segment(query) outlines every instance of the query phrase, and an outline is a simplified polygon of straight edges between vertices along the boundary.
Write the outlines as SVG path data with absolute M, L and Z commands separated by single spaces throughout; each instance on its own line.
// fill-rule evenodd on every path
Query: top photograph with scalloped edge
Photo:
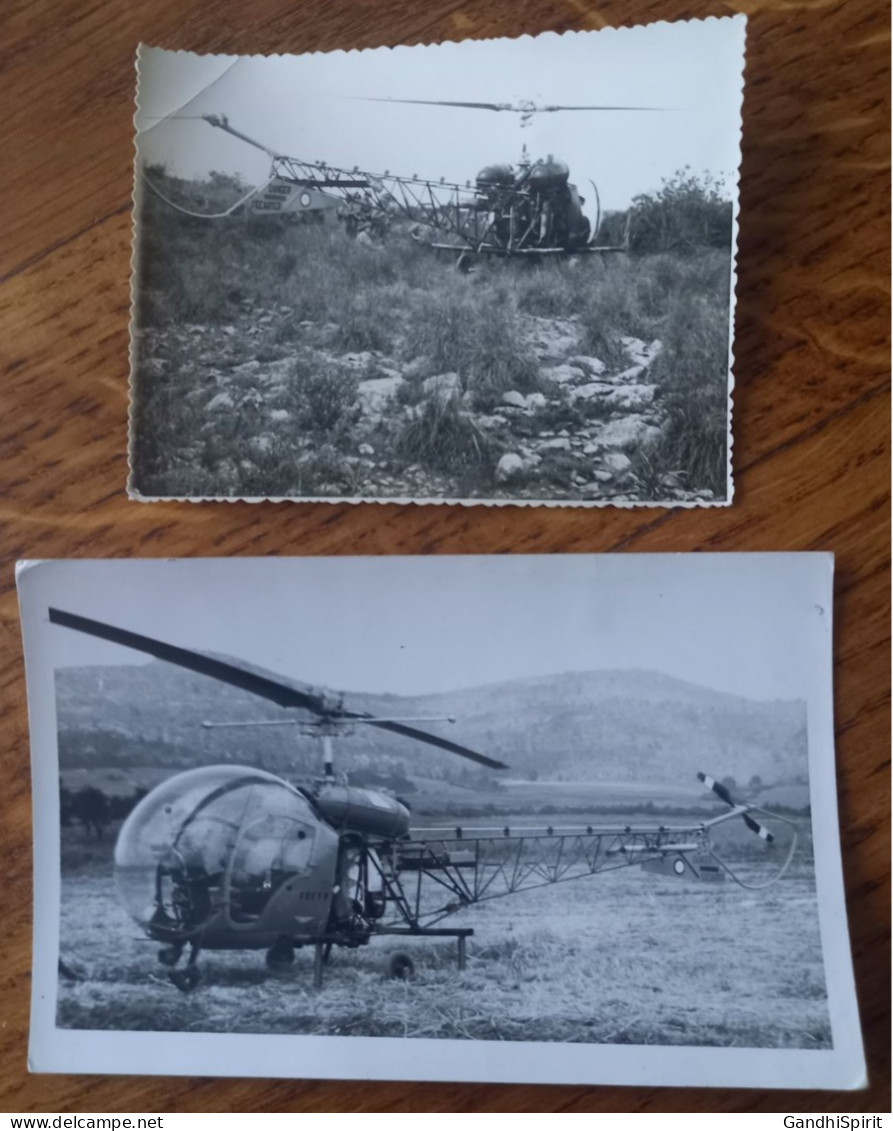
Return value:
M 740 16 L 629 28 L 295 56 L 203 56 L 141 46 L 138 57 L 129 494 L 135 499 L 352 501 L 583 506 L 718 506 L 732 503 L 731 408 L 738 192 L 746 19 Z

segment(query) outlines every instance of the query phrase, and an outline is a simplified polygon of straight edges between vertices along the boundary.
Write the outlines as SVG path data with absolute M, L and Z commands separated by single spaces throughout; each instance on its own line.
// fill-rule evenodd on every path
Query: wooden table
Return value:
M 125 0 L 7 0 L 0 42 L 5 206 L 0 271 L 3 332 L 2 505 L 3 760 L 5 885 L 0 1060 L 2 1105 L 6 1111 L 565 1111 L 889 1111 L 890 956 L 889 951 L 889 235 L 889 12 L 874 0 L 707 0 L 698 7 L 679 0 L 511 0 L 401 0 L 310 0 L 306 3 L 163 0 L 137 6 Z M 30 807 L 25 693 L 12 566 L 19 557 L 822 549 L 837 553 L 836 710 L 844 867 L 871 1085 L 856 1095 L 685 1090 L 27 1076 L 26 1063 L 30 977 Z M 737 488 L 733 508 L 695 511 L 533 510 L 304 505 L 138 505 L 125 498 L 133 59 L 136 42 L 232 53 L 321 50 L 584 28 L 736 12 L 750 14 L 738 285 L 734 460 Z

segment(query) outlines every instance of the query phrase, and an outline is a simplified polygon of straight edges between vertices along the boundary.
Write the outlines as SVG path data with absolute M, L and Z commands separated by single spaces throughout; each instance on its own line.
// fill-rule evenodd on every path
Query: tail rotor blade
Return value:
M 768 843 L 772 843 L 775 839 L 772 833 L 747 813 L 741 815 L 745 823 L 750 830 Z
M 736 804 L 728 790 L 722 783 L 716 781 L 708 775 L 699 772 L 696 777 L 702 782 L 730 807 L 734 808 Z
M 737 804 L 732 797 L 728 789 L 722 783 L 717 782 L 708 775 L 699 772 L 696 777 L 703 783 L 731 808 L 736 808 Z M 741 816 L 746 826 L 767 843 L 771 843 L 775 840 L 774 835 L 747 812 L 743 812 Z

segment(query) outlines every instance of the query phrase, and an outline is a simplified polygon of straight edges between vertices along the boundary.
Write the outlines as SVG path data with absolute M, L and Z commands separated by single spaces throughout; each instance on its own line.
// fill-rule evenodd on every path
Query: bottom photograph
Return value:
M 35 967 L 31 1065 L 34 1070 L 824 1087 L 860 1087 L 864 1073 L 843 899 L 835 801 L 831 681 L 832 557 L 820 554 L 44 562 L 20 564 L 19 581 L 28 668 L 35 800 Z

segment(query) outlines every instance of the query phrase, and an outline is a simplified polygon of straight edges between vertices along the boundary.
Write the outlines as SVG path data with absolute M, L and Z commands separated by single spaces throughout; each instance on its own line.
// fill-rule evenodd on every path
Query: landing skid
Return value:
M 410 927 L 391 927 L 379 929 L 374 932 L 376 936 L 416 937 L 427 938 L 455 938 L 457 942 L 457 967 L 459 971 L 465 971 L 467 963 L 466 939 L 475 933 L 473 928 Z M 323 969 L 328 960 L 332 945 L 331 941 L 322 940 L 314 943 L 314 989 L 321 989 L 323 982 Z M 401 962 L 391 965 L 391 975 L 396 978 L 408 978 L 412 972 L 412 963 L 408 956 L 398 955 Z

